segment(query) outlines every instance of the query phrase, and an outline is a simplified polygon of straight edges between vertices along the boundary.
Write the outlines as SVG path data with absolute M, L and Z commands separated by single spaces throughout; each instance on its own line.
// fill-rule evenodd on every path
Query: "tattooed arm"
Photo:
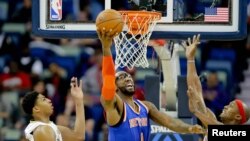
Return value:
M 164 113 L 159 111 L 152 103 L 147 101 L 143 101 L 144 104 L 148 107 L 149 111 L 149 116 L 152 120 L 160 125 L 164 126 L 170 129 L 171 130 L 181 133 L 195 133 L 197 134 L 204 133 L 204 131 L 201 126 L 197 125 L 193 125 L 187 124 L 180 120 L 175 118 L 171 117 L 168 115 Z
M 199 98 L 197 98 L 195 93 L 197 92 L 191 87 L 189 87 L 187 93 L 187 94 L 189 98 L 189 108 L 192 113 L 198 118 L 200 119 L 200 120 L 207 129 L 208 124 L 209 125 L 221 125 L 222 123 L 217 120 L 215 115 L 214 114 L 210 109 L 206 108 L 206 112 L 205 115 L 202 111 L 202 107 L 200 106 L 201 104 Z
M 192 42 L 190 38 L 185 42 L 183 42 L 183 46 L 184 46 L 186 50 L 187 66 L 187 81 L 188 87 L 192 87 L 196 91 L 195 95 L 198 100 L 200 101 L 198 106 L 200 107 L 200 112 L 204 113 L 205 115 L 206 111 L 206 106 L 204 102 L 202 92 L 202 88 L 200 80 L 198 75 L 197 74 L 195 63 L 195 55 L 197 47 L 200 43 L 200 35 L 194 35 L 192 40 Z
M 211 110 L 207 108 L 207 114 L 204 114 L 202 113 L 198 110 L 195 112 L 194 113 L 195 116 L 200 119 L 203 124 L 207 129 L 208 125 L 223 125 L 223 123 L 219 122 L 216 118 L 214 114 Z

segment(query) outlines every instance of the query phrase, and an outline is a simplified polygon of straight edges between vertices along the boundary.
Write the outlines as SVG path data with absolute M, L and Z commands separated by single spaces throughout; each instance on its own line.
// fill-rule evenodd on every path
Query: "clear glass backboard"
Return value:
M 178 39 L 185 39 L 195 34 L 200 33 L 203 39 L 217 40 L 240 39 L 246 36 L 246 6 L 247 0 L 104 0 L 33 0 L 32 14 L 33 33 L 36 35 L 51 38 L 97 38 L 95 23 L 95 19 L 99 12 L 105 9 L 126 10 L 152 10 L 162 12 L 162 18 L 155 27 L 151 38 Z

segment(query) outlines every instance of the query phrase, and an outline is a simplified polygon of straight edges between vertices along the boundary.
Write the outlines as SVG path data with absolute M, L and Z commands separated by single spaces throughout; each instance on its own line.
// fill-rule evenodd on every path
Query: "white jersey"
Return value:
M 47 123 L 42 122 L 38 121 L 30 121 L 29 125 L 26 127 L 24 132 L 25 132 L 26 139 L 28 139 L 30 141 L 34 141 L 33 135 L 33 131 L 39 126 L 44 125 L 50 126 L 53 130 L 56 136 L 56 140 L 54 141 L 63 141 L 62 138 L 61 134 L 59 130 L 55 124 L 53 122 Z

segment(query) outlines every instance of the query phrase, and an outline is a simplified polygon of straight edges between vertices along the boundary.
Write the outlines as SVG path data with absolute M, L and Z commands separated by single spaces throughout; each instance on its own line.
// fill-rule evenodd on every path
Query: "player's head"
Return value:
M 34 91 L 25 95 L 22 102 L 22 107 L 25 113 L 33 117 L 34 119 L 37 116 L 41 115 L 50 116 L 53 112 L 53 107 L 51 101 L 47 98 L 41 94 L 35 91 Z
M 135 91 L 135 87 L 133 79 L 130 74 L 126 73 L 128 72 L 121 71 L 116 73 L 116 77 L 115 81 L 116 79 L 117 92 L 119 92 L 123 94 L 128 96 L 132 96 L 133 95 Z
M 249 107 L 244 103 L 240 100 L 235 100 L 231 102 L 230 103 L 230 104 L 224 107 L 223 111 L 220 116 L 222 121 L 225 123 L 232 124 L 243 124 L 248 121 L 250 115 L 249 111 L 250 113 Z

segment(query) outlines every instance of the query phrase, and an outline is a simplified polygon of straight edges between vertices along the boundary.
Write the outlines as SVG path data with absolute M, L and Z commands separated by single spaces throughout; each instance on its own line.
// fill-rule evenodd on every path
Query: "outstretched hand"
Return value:
M 97 33 L 99 38 L 101 42 L 103 47 L 105 48 L 109 48 L 111 47 L 113 38 L 117 35 L 117 32 L 115 32 L 111 30 L 107 31 L 109 30 L 101 29 L 97 29 Z
M 205 134 L 206 132 L 206 130 L 199 125 L 194 125 L 189 128 L 189 132 L 195 134 Z
M 196 35 L 194 35 L 192 40 L 191 42 L 191 38 L 188 38 L 188 40 L 183 42 L 182 45 L 185 47 L 186 51 L 186 56 L 188 60 L 193 60 L 195 58 L 195 54 L 197 46 L 200 44 L 200 34 Z
M 70 87 L 71 85 L 71 93 L 72 97 L 74 100 L 75 101 L 83 101 L 83 97 L 82 86 L 82 81 L 81 79 L 79 84 L 78 85 L 78 81 L 76 77 L 72 77 L 71 80 Z

